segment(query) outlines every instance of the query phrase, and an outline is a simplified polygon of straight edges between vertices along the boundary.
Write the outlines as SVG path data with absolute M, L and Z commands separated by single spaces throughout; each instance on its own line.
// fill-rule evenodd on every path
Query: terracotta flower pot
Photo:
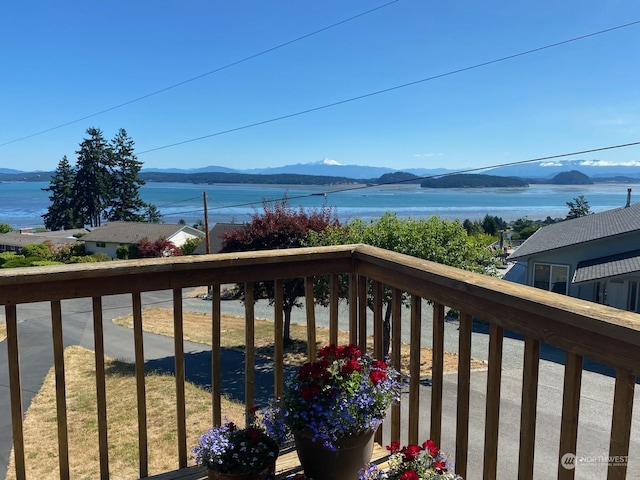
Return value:
M 338 451 L 331 451 L 319 443 L 313 442 L 311 432 L 304 432 L 294 435 L 297 453 L 306 477 L 315 480 L 356 480 L 361 469 L 367 467 L 371 459 L 373 451 L 373 441 L 374 431 L 369 431 L 364 433 L 343 438 L 337 442 Z

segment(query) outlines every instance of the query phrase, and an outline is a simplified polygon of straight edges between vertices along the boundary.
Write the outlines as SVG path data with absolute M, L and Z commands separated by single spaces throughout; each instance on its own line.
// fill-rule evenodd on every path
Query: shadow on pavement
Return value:
M 245 363 L 244 352 L 236 350 L 223 348 L 221 352 L 221 359 L 219 367 L 222 373 L 221 380 L 222 393 L 236 400 L 244 402 L 245 396 Z M 209 390 L 211 386 L 211 350 L 188 353 L 185 353 L 185 379 L 190 382 Z M 269 402 L 274 396 L 273 362 L 263 357 L 256 356 L 254 374 L 254 397 L 256 405 L 262 406 Z M 146 363 L 146 368 L 157 371 L 174 374 L 175 370 L 175 356 L 170 356 L 159 359 L 151 360 Z M 285 365 L 284 370 L 285 379 L 296 371 L 296 367 L 289 367 Z
M 566 356 L 565 351 L 556 347 L 542 342 L 540 350 L 540 359 L 545 360 L 564 365 Z M 615 378 L 616 372 L 614 368 L 595 361 L 588 358 L 584 358 L 583 365 L 583 369 L 592 372 Z M 472 329 L 474 333 L 489 334 L 489 324 L 478 320 L 474 319 Z M 505 330 L 503 337 L 524 341 L 524 336 L 516 332 Z M 638 377 L 636 383 L 640 383 L 640 377 Z

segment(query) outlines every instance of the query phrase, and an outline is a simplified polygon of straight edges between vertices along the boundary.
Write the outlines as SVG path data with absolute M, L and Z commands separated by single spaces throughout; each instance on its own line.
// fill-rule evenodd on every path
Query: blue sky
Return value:
M 640 141 L 640 24 L 531 54 L 291 118 L 154 151 L 148 150 L 284 116 L 460 69 L 631 22 L 640 20 L 640 3 L 636 0 L 439 1 L 403 0 L 293 44 L 134 103 L 21 141 L 11 141 L 96 113 L 190 79 L 352 17 L 389 1 L 234 0 L 73 2 L 38 0 L 5 4 L 0 19 L 0 145 L 0 167 L 28 170 L 53 170 L 64 154 L 75 163 L 75 153 L 88 127 L 100 127 L 108 139 L 123 127 L 136 142 L 136 150 L 146 167 L 196 168 L 213 164 L 244 169 L 333 160 L 340 163 L 402 168 L 468 168 Z M 579 157 L 617 162 L 640 162 L 640 146 Z

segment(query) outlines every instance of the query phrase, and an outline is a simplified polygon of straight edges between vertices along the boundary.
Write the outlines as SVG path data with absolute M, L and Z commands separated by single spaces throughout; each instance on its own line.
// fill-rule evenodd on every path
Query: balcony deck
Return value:
M 391 298 L 391 363 L 400 366 L 400 341 L 407 335 L 411 349 L 408 389 L 401 406 L 393 407 L 384 426 L 384 439 L 420 444 L 426 434 L 440 445 L 444 440 L 454 445 L 456 471 L 466 478 L 495 479 L 506 464 L 520 480 L 542 478 L 539 472 L 550 464 L 558 479 L 593 478 L 623 479 L 638 461 L 632 418 L 635 386 L 640 366 L 640 326 L 639 315 L 362 245 L 143 260 L 99 264 L 0 270 L 0 305 L 4 306 L 7 329 L 7 371 L 9 398 L 2 411 L 10 411 L 16 479 L 25 479 L 29 458 L 24 446 L 21 352 L 19 333 L 30 317 L 20 318 L 18 306 L 41 302 L 49 302 L 55 372 L 59 455 L 56 476 L 70 478 L 63 344 L 66 319 L 61 307 L 61 300 L 90 298 L 93 310 L 86 315 L 94 337 L 97 419 L 101 479 L 109 478 L 108 419 L 105 398 L 103 316 L 102 298 L 113 295 L 130 294 L 134 320 L 135 368 L 138 420 L 139 477 L 149 477 L 147 400 L 145 392 L 145 364 L 141 293 L 167 290 L 172 292 L 174 315 L 174 340 L 177 462 L 180 470 L 188 467 L 188 448 L 185 421 L 185 358 L 182 328 L 182 291 L 191 287 L 212 286 L 212 391 L 213 423 L 221 423 L 222 380 L 226 372 L 220 370 L 220 285 L 244 282 L 249 293 L 253 282 L 275 280 L 273 395 L 281 394 L 284 377 L 282 330 L 283 279 L 304 278 L 308 356 L 312 361 L 316 354 L 316 313 L 314 305 L 313 280 L 321 276 L 328 277 L 330 339 L 336 342 L 339 322 L 346 323 L 350 340 L 365 349 L 368 335 L 374 335 L 373 355 L 379 356 L 383 349 L 384 302 Z M 586 358 L 612 369 L 614 380 L 601 384 L 608 389 L 610 426 L 593 445 L 579 441 L 581 409 L 589 399 L 582 396 L 583 365 Z M 546 345 L 565 352 L 559 389 L 564 393 L 556 414 L 560 424 L 552 461 L 537 462 L 543 451 L 535 432 L 550 412 L 539 412 L 539 393 L 547 390 L 541 379 L 541 356 Z M 514 398 L 511 391 L 501 391 L 505 333 L 520 335 L 522 346 L 522 364 L 517 420 L 503 418 L 502 400 Z M 470 370 L 474 317 L 487 322 L 488 358 L 480 407 L 476 403 L 476 388 Z M 249 298 L 245 305 L 244 399 L 247 410 L 255 404 L 254 302 Z M 446 307 L 460 312 L 457 342 L 459 362 L 452 393 L 444 398 L 452 379 L 443 373 Z M 596 476 L 584 465 L 568 470 L 559 463 L 564 454 L 589 454 L 594 451 L 610 457 L 628 457 L 628 463 L 606 465 Z M 427 399 L 420 377 L 420 347 L 427 344 L 433 348 L 433 370 Z M 518 430 L 515 455 L 507 459 L 499 456 L 502 431 L 515 424 Z M 454 427 L 443 422 L 445 402 L 455 407 Z M 434 317 L 427 332 L 421 315 L 428 301 Z M 348 318 L 339 319 L 339 300 L 344 295 L 348 301 Z M 481 422 L 482 438 L 470 437 L 471 426 L 475 427 Z M 480 461 L 468 462 L 479 451 Z M 382 430 L 375 440 L 383 443 Z M 346 278 L 347 290 L 341 289 Z

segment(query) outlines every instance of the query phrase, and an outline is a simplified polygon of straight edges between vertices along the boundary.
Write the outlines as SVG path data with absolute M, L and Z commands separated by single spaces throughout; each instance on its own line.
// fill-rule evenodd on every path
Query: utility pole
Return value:
M 206 191 L 204 192 L 203 192 L 204 214 L 205 235 L 206 249 L 206 254 L 210 254 L 210 244 L 209 231 L 208 214 L 207 199 L 207 195 Z

